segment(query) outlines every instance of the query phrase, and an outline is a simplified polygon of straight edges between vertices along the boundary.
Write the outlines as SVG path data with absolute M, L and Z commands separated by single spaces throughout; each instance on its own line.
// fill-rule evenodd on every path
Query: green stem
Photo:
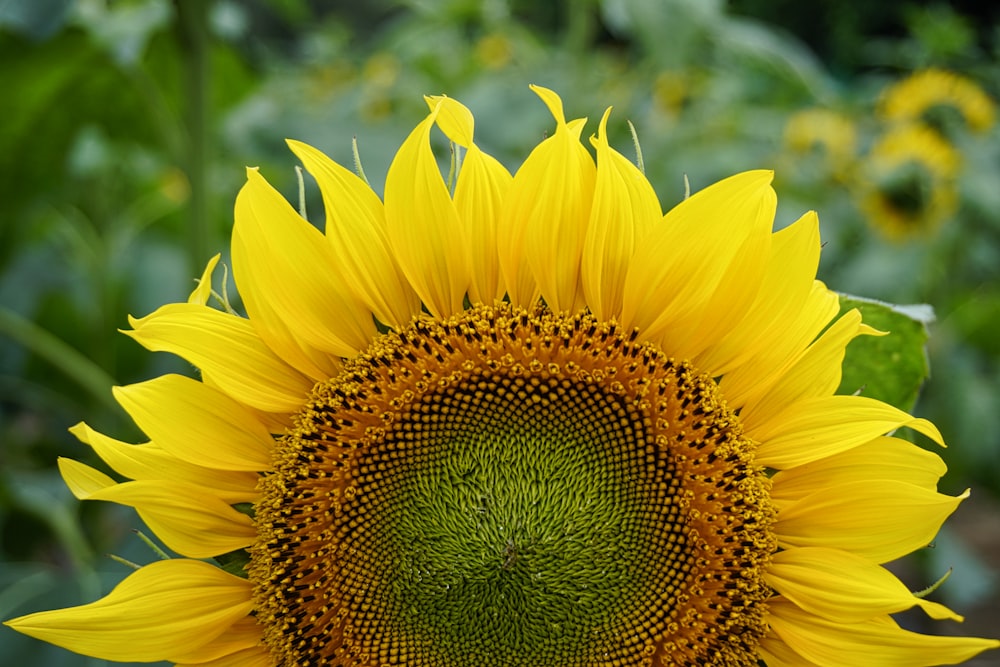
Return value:
M 565 36 L 566 51 L 575 56 L 583 56 L 588 54 L 596 24 L 594 13 L 595 9 L 591 0 L 578 0 L 580 1 L 567 3 L 565 22 L 566 27 Z
M 210 155 L 209 110 L 209 61 L 208 57 L 209 37 L 207 30 L 207 15 L 210 4 L 209 0 L 175 0 L 181 44 L 184 57 L 186 96 L 185 123 L 187 127 L 186 169 L 190 185 L 189 271 L 196 275 L 208 257 L 210 244 L 207 187 L 207 169 Z
M 116 382 L 103 369 L 78 351 L 48 331 L 8 309 L 0 306 L 0 334 L 7 336 L 50 363 L 76 382 L 101 402 L 110 408 L 118 410 L 110 389 Z

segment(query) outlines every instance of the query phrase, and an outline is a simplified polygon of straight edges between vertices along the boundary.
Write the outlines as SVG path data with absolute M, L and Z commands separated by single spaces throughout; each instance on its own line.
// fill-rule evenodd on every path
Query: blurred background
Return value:
M 925 622 L 919 615 L 902 615 L 901 623 L 929 632 L 998 636 L 1000 559 L 1000 142 L 994 103 L 1000 93 L 1000 6 L 987 3 L 752 0 L 369 0 L 0 0 L 0 618 L 92 601 L 129 572 L 107 553 L 146 563 L 156 558 L 132 531 L 142 525 L 130 509 L 73 500 L 54 468 L 58 455 L 96 462 L 66 429 L 80 421 L 128 442 L 144 440 L 112 400 L 110 386 L 193 369 L 166 355 L 148 353 L 116 330 L 163 303 L 185 299 L 209 257 L 227 248 L 234 200 L 248 165 L 255 165 L 294 202 L 299 188 L 285 137 L 307 141 L 349 166 L 356 136 L 364 170 L 378 192 L 394 150 L 427 110 L 421 95 L 445 93 L 466 103 L 476 115 L 476 142 L 513 170 L 553 124 L 528 83 L 550 86 L 563 96 L 568 117 L 589 116 L 589 135 L 607 104 L 616 107 L 609 128 L 618 150 L 633 155 L 627 120 L 637 128 L 646 172 L 666 209 L 684 197 L 686 176 L 693 191 L 743 169 L 775 168 L 781 227 L 811 208 L 819 211 L 825 244 L 820 276 L 834 289 L 897 303 L 928 303 L 936 312 L 928 348 L 931 375 L 914 410 L 937 423 L 949 443 L 944 493 L 974 490 L 931 548 L 899 565 L 912 589 L 927 587 L 952 566 L 955 574 L 934 596 L 969 617 L 964 625 Z M 96 667 L 106 664 L 43 645 L 0 626 L 0 666 Z M 318 193 L 306 195 L 312 218 L 321 220 Z M 987 655 L 970 664 L 1000 666 L 1000 657 Z

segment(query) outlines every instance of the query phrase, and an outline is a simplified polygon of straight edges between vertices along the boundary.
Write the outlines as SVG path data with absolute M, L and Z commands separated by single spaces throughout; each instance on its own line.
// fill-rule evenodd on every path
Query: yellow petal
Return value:
M 179 646 L 176 652 L 170 655 L 168 659 L 172 662 L 183 664 L 211 665 L 217 667 L 223 665 L 256 664 L 252 662 L 240 663 L 234 662 L 235 658 L 248 659 L 263 651 L 264 656 L 269 654 L 261 645 L 262 629 L 253 616 L 247 616 L 240 619 L 214 640 L 193 650 L 186 647 Z
M 815 332 L 790 331 L 792 323 L 802 320 L 801 311 L 805 308 L 816 308 L 819 304 L 810 298 L 819 261 L 820 249 L 819 221 L 815 213 L 809 212 L 791 225 L 773 234 L 770 256 L 766 260 L 764 277 L 756 297 L 743 319 L 713 345 L 698 355 L 693 361 L 700 370 L 712 376 L 723 376 L 760 355 L 775 360 L 767 364 L 772 368 L 777 367 L 782 357 L 781 349 L 809 335 L 795 351 L 801 350 L 807 343 L 815 338 Z M 755 381 L 760 381 L 760 374 L 755 374 Z
M 717 342 L 744 316 L 755 300 L 765 273 L 761 258 L 769 256 L 776 197 L 770 186 L 772 172 L 760 170 L 736 175 L 708 187 L 690 197 L 668 212 L 635 253 L 625 280 L 622 318 L 626 326 L 639 328 L 643 339 L 657 341 L 668 355 L 688 360 Z
M 919 605 L 931 618 L 961 621 L 962 617 L 942 605 L 916 597 L 888 570 L 861 557 L 838 549 L 808 547 L 790 549 L 776 553 L 765 574 L 765 580 L 780 594 L 804 610 L 830 620 L 848 623 L 861 623 L 876 616 L 899 612 Z
M 780 546 L 784 548 L 817 546 L 835 548 L 851 552 L 878 563 L 888 562 L 926 546 L 932 542 L 942 523 L 968 494 L 952 497 L 910 484 L 893 480 L 884 480 L 876 484 L 865 481 L 851 482 L 821 489 L 780 509 L 774 528 Z
M 129 321 L 134 330 L 124 332 L 152 351 L 164 351 L 176 354 L 197 367 L 228 395 L 245 404 L 266 412 L 297 412 L 304 404 L 313 386 L 313 382 L 289 366 L 260 339 L 249 320 L 194 304 L 169 304 L 140 319 L 130 317 Z
M 259 477 L 254 472 L 220 470 L 203 467 L 180 460 L 154 444 L 133 445 L 113 439 L 94 430 L 82 422 L 69 429 L 80 441 L 91 446 L 101 459 L 118 473 L 134 480 L 176 480 L 188 482 L 207 493 L 216 495 L 225 502 L 231 504 L 255 501 L 260 495 L 256 488 Z
M 807 348 L 760 400 L 746 403 L 743 407 L 747 415 L 752 415 L 752 424 L 760 423 L 783 410 L 786 406 L 804 399 L 832 395 L 840 385 L 842 365 L 848 343 L 860 335 L 885 335 L 863 324 L 860 311 L 853 309 L 836 320 L 820 337 Z
M 432 109 L 439 105 L 436 121 L 440 129 L 455 143 L 467 148 L 457 179 L 453 200 L 466 237 L 470 270 L 469 297 L 472 302 L 490 304 L 503 297 L 506 290 L 500 274 L 497 245 L 498 223 L 501 207 L 512 181 L 511 174 L 494 158 L 484 153 L 473 143 L 474 119 L 471 113 L 465 106 L 450 98 L 436 96 L 426 98 Z
M 513 179 L 507 170 L 494 158 L 473 145 L 468 149 L 457 179 L 454 201 L 466 235 L 471 274 L 469 288 L 469 296 L 472 302 L 490 304 L 502 298 L 507 289 L 501 275 L 497 245 L 498 221 L 502 205 Z
M 604 320 L 621 317 L 624 284 L 628 267 L 637 246 L 662 219 L 662 209 L 654 190 L 640 170 L 625 157 L 610 147 L 605 129 L 612 108 L 608 108 L 601 120 L 597 137 L 590 139 L 597 152 L 597 168 L 592 207 L 585 235 L 581 263 L 581 282 L 587 305 L 598 319 Z
M 570 125 L 565 122 L 561 100 L 553 91 L 533 85 L 532 90 L 545 102 L 556 121 L 555 133 L 535 147 L 515 175 L 501 213 L 500 234 L 506 243 L 501 248 L 501 265 L 508 290 L 514 289 L 519 302 L 531 297 L 518 274 L 522 271 L 521 256 L 525 260 L 542 296 L 551 309 L 558 312 L 575 310 L 584 303 L 580 279 L 580 259 L 593 196 L 596 169 L 589 153 L 579 140 L 582 123 Z
M 430 146 L 430 133 L 438 111 L 433 111 L 406 139 L 394 158 L 387 175 L 385 189 L 385 213 L 391 249 L 410 284 L 432 315 L 442 318 L 462 310 L 470 275 L 466 251 L 466 242 L 457 212 L 443 180 L 436 160 Z
M 145 433 L 161 447 L 178 458 L 202 466 L 227 470 L 262 471 L 271 468 L 273 440 L 267 430 L 242 404 L 201 382 L 180 375 L 168 374 L 149 381 L 112 389 L 116 399 Z
M 832 456 L 810 463 L 778 472 L 772 479 L 772 500 L 796 500 L 825 487 L 833 487 L 847 482 L 864 480 L 874 484 L 884 480 L 897 480 L 932 490 L 936 489 L 937 482 L 946 471 L 946 466 L 939 456 L 907 441 L 892 437 L 879 437 L 869 442 Z
M 206 305 L 211 295 L 212 289 L 212 275 L 221 255 L 217 254 L 210 259 L 201 277 L 198 281 L 198 285 L 192 292 L 189 297 L 188 302 L 200 305 Z
M 382 201 L 363 180 L 316 149 L 304 143 L 289 140 L 287 144 L 317 181 L 323 198 L 326 220 L 326 237 L 333 254 L 335 265 L 353 292 L 358 295 L 380 321 L 394 328 L 404 327 L 420 310 L 420 300 L 407 281 L 390 249 Z
M 60 457 L 56 460 L 66 485 L 77 499 L 88 499 L 95 493 L 116 485 L 116 481 L 107 475 L 91 467 L 71 459 Z
M 474 116 L 468 108 L 456 100 L 443 96 L 425 96 L 425 100 L 431 112 L 437 111 L 435 122 L 441 131 L 453 142 L 463 147 L 468 148 L 474 145 Z
M 4 623 L 22 633 L 80 654 L 118 662 L 149 662 L 162 660 L 175 653 L 179 646 L 194 650 L 212 641 L 239 619 L 248 615 L 252 608 L 250 583 L 203 562 L 180 559 L 171 559 L 152 563 L 132 573 L 104 598 L 93 603 L 67 609 L 34 613 Z
M 859 396 L 828 396 L 801 400 L 758 424 L 750 412 L 740 414 L 746 428 L 746 435 L 760 443 L 757 453 L 758 464 L 780 470 L 801 465 L 848 450 L 903 426 L 910 427 L 943 445 L 942 436 L 933 424 L 923 419 L 913 417 L 898 409 L 875 399 Z
M 773 631 L 769 630 L 768 634 L 763 638 L 758 649 L 759 656 L 767 667 L 816 667 L 816 663 L 806 660 L 780 639 Z
M 269 650 L 262 647 L 251 647 L 232 654 L 208 661 L 195 663 L 179 662 L 174 667 L 273 667 L 273 659 Z
M 1000 647 L 1000 641 L 976 638 L 929 636 L 903 630 L 887 617 L 856 624 L 846 624 L 828 620 L 803 612 L 786 600 L 776 599 L 769 602 L 770 623 L 777 636 L 803 657 L 821 667 L 882 667 L 893 666 L 924 667 L 961 663 L 986 650 Z
M 208 494 L 194 485 L 178 481 L 148 480 L 132 481 L 119 484 L 86 465 L 69 459 L 59 458 L 58 463 L 60 472 L 72 493 L 81 500 L 102 500 L 134 507 L 144 521 L 168 547 L 181 554 L 193 558 L 207 558 L 246 547 L 256 538 L 256 532 L 249 517 L 237 511 L 216 496 Z
M 318 230 L 300 217 L 286 200 L 254 169 L 247 169 L 248 180 L 237 197 L 232 242 L 234 278 L 250 317 L 266 342 L 280 354 L 304 345 L 334 356 L 349 357 L 368 347 L 376 331 L 373 316 L 342 278 L 329 244 Z
M 839 297 L 820 281 L 813 281 L 807 296 L 801 304 L 796 302 L 791 312 L 785 311 L 783 318 L 776 312 L 769 324 L 778 324 L 778 330 L 773 329 L 755 345 L 747 344 L 747 350 L 753 352 L 752 356 L 743 358 L 735 368 L 726 372 L 719 385 L 722 392 L 731 408 L 740 408 L 765 396 L 771 388 L 794 363 L 837 314 L 840 310 Z M 705 371 L 714 374 L 714 368 L 708 367 Z

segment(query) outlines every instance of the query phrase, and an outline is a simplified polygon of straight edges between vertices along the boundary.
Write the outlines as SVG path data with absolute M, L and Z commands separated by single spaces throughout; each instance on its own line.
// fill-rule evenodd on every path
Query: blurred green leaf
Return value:
M 911 411 L 924 381 L 928 376 L 929 370 L 925 346 L 928 338 L 927 324 L 933 321 L 933 310 L 927 305 L 900 306 L 853 296 L 840 295 L 841 313 L 856 308 L 861 311 L 864 323 L 890 335 L 883 336 L 859 336 L 848 345 L 843 366 L 842 380 L 838 393 L 857 393 L 880 400 L 906 411 Z
M 31 2 L 18 2 L 14 1 L 0 2 L 0 27 L 9 27 L 35 40 L 43 40 L 55 34 L 64 24 L 70 9 L 74 5 L 74 0 L 35 0 Z

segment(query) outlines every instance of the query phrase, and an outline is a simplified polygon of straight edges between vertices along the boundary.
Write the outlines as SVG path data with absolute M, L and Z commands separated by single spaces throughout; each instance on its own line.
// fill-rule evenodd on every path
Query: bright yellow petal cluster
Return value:
M 194 667 L 272 665 L 253 614 L 252 584 L 199 560 L 249 547 L 257 536 L 252 518 L 232 506 L 259 501 L 257 478 L 271 469 L 274 440 L 304 407 L 315 383 L 338 375 L 344 363 L 377 341 L 380 328 L 400 329 L 417 317 L 445 318 L 468 307 L 504 298 L 526 307 L 542 300 L 553 312 L 589 309 L 599 320 L 613 320 L 712 379 L 756 446 L 756 463 L 774 471 L 771 483 L 777 544 L 766 578 L 774 591 L 760 657 L 769 665 L 867 666 L 952 664 L 999 645 L 996 640 L 918 635 L 899 628 L 889 615 L 916 606 L 935 619 L 958 619 L 948 608 L 912 595 L 882 564 L 926 546 L 961 500 L 935 490 L 945 466 L 937 455 L 888 434 L 904 426 L 944 444 L 935 426 L 868 397 L 837 395 L 845 347 L 859 335 L 877 335 L 854 310 L 839 316 L 838 297 L 815 278 L 821 249 L 816 215 L 810 212 L 782 231 L 772 232 L 776 201 L 768 170 L 741 173 L 697 192 L 665 214 L 646 176 L 608 143 L 609 108 L 590 140 L 596 159 L 581 139 L 585 120 L 566 120 L 561 99 L 551 90 L 533 88 L 552 114 L 556 127 L 513 174 L 475 145 L 473 114 L 451 97 L 429 97 L 430 112 L 404 141 L 388 171 L 384 202 L 365 182 L 313 148 L 294 141 L 290 146 L 319 184 L 326 210 L 325 233 L 310 225 L 252 168 L 236 202 L 232 247 L 233 271 L 247 317 L 208 307 L 214 258 L 187 303 L 170 304 L 131 322 L 130 336 L 150 350 L 172 352 L 199 368 L 201 380 L 170 375 L 114 390 L 116 399 L 152 441 L 138 446 L 121 443 L 80 424 L 72 431 L 126 482 L 72 460 L 60 461 L 61 474 L 76 497 L 131 505 L 168 547 L 184 557 L 143 566 L 102 600 L 76 608 L 34 614 L 6 622 L 19 631 L 83 654 L 119 661 L 167 660 Z M 445 183 L 430 145 L 435 126 L 465 153 L 453 192 Z
M 929 235 L 936 231 L 944 221 L 954 214 L 958 206 L 958 195 L 955 177 L 961 164 L 961 157 L 957 150 L 936 132 L 920 124 L 907 124 L 892 128 L 874 144 L 865 162 L 863 177 L 860 181 L 860 206 L 870 222 L 890 239 L 897 240 Z
M 856 158 L 858 141 L 857 130 L 853 122 L 846 116 L 829 109 L 819 108 L 810 108 L 793 114 L 787 121 L 784 131 L 784 144 L 797 154 L 807 154 L 816 149 L 822 150 L 832 169 L 843 169 Z
M 888 121 L 905 123 L 925 121 L 927 113 L 938 107 L 949 107 L 960 114 L 969 128 L 977 132 L 985 132 L 994 125 L 996 118 L 995 102 L 974 81 L 957 73 L 937 68 L 928 68 L 914 73 L 908 77 L 886 88 L 881 97 L 878 109 L 879 115 Z

